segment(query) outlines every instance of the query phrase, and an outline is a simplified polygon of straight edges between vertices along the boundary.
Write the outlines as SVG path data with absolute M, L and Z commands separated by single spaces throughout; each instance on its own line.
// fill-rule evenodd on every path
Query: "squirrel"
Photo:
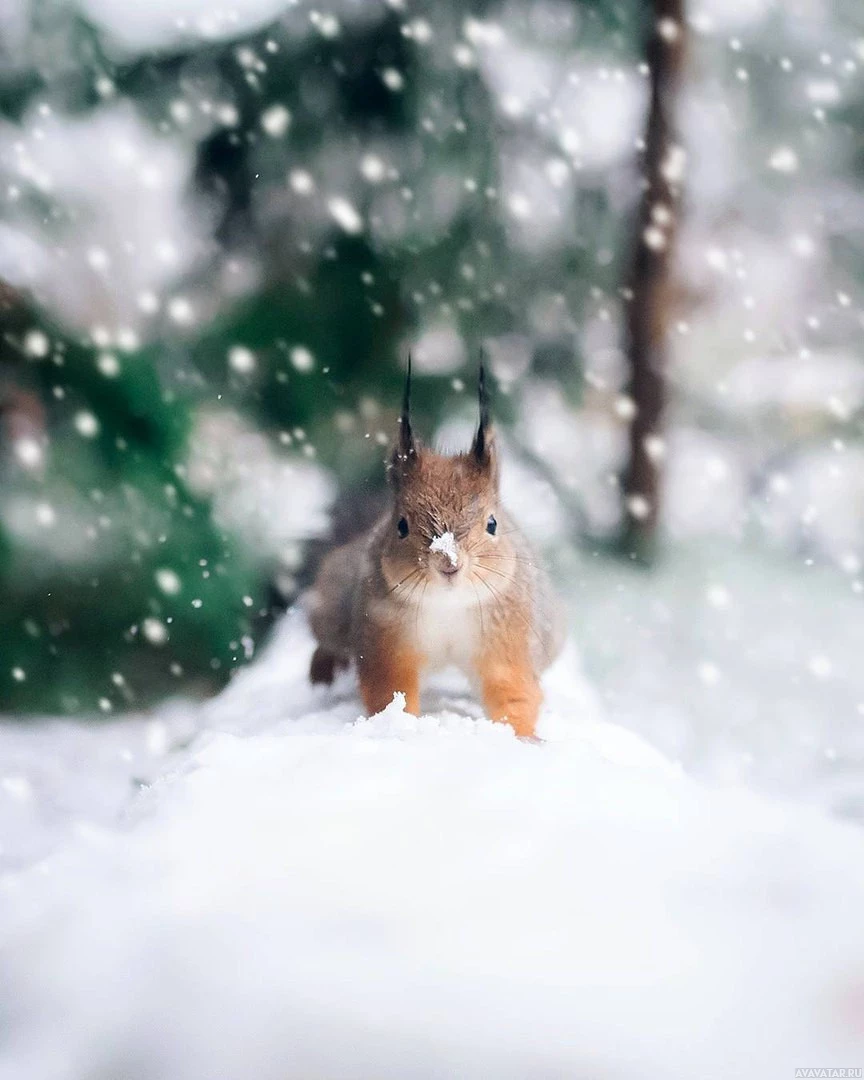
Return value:
M 491 425 L 484 366 L 481 360 L 478 383 L 480 420 L 469 452 L 450 456 L 434 453 L 415 439 L 410 416 L 411 361 L 409 357 L 399 429 L 388 467 L 392 505 L 370 530 L 328 553 L 304 602 L 317 644 L 310 667 L 310 682 L 331 684 L 337 670 L 356 664 L 361 695 L 370 716 L 391 703 L 395 691 L 404 693 L 407 711 L 419 715 L 421 678 L 428 672 L 452 665 L 461 669 L 479 690 L 488 718 L 509 724 L 520 737 L 534 737 L 542 695 L 539 676 L 561 650 L 564 620 L 551 584 L 528 541 L 501 504 L 499 493 L 499 454 Z

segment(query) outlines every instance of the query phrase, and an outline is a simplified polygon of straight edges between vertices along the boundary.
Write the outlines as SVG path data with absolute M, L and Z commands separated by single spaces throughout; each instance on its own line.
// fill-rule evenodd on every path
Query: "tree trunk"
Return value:
M 665 378 L 670 281 L 684 161 L 684 154 L 675 137 L 675 112 L 683 65 L 686 28 L 684 0 L 652 0 L 651 24 L 648 29 L 645 53 L 649 69 L 650 93 L 642 155 L 643 192 L 636 221 L 631 265 L 627 281 L 626 345 L 630 376 L 628 394 L 634 408 L 629 434 L 629 456 L 622 483 L 625 515 L 624 543 L 627 554 L 646 559 L 653 553 L 657 530 L 664 445 L 662 437 L 666 393 Z

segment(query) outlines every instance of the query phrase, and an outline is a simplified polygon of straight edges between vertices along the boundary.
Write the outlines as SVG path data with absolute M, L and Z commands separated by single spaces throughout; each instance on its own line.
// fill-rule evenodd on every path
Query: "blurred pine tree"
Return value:
M 521 369 L 492 347 L 492 368 L 504 382 L 498 417 L 510 416 L 506 395 L 530 372 L 554 382 L 572 403 L 581 397 L 580 313 L 617 288 L 633 185 L 580 165 L 579 138 L 560 135 L 555 101 L 514 98 L 501 107 L 501 78 L 480 56 L 500 32 L 498 8 L 449 0 L 407 13 L 398 2 L 363 13 L 350 5 L 337 16 L 290 4 L 271 26 L 224 41 L 200 38 L 143 51 L 121 46 L 70 4 L 33 4 L 22 46 L 0 72 L 0 112 L 16 124 L 40 107 L 66 117 L 84 117 L 112 102 L 127 101 L 164 137 L 194 143 L 196 201 L 210 207 L 214 243 L 175 288 L 200 300 L 201 318 L 179 329 L 169 314 L 148 325 L 149 347 L 117 354 L 49 319 L 37 296 L 6 310 L 3 328 L 5 489 L 0 527 L 3 662 L 0 666 L 0 709 L 89 711 L 151 700 L 171 689 L 219 682 L 249 655 L 268 618 L 267 589 L 279 566 L 227 536 L 214 522 L 210 504 L 187 487 L 183 472 L 196 412 L 203 406 L 236 410 L 280 446 L 313 456 L 350 482 L 381 476 L 382 448 L 400 392 L 404 354 L 415 342 L 417 423 L 428 433 L 453 413 L 473 417 L 473 382 L 480 343 L 515 338 L 532 343 Z M 513 5 L 506 10 L 507 33 L 556 57 L 564 94 L 572 56 L 636 68 L 645 13 L 611 0 L 583 0 L 572 5 Z M 564 189 L 565 214 L 545 223 L 555 241 L 534 244 L 519 232 L 531 224 L 510 178 L 528 162 L 537 192 Z M 75 217 L 32 183 L 17 204 L 40 205 L 57 236 L 75 228 Z M 423 333 L 443 327 L 459 345 L 443 356 L 423 346 Z M 11 429 L 28 410 L 38 417 L 31 451 Z M 236 290 L 231 274 L 249 265 L 254 283 Z
M 262 576 L 234 541 L 214 525 L 208 504 L 190 493 L 177 467 L 189 422 L 188 409 L 165 394 L 146 355 L 117 355 L 82 347 L 5 289 L 0 348 L 0 468 L 2 487 L 0 526 L 0 638 L 4 646 L 0 671 L 0 707 L 4 711 L 95 711 L 147 702 L 178 685 L 217 686 L 251 651 L 256 615 L 264 596 Z

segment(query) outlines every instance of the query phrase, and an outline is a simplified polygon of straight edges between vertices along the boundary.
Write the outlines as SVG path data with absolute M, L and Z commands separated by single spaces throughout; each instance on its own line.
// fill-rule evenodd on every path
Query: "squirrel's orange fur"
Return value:
M 307 599 L 310 622 L 318 643 L 310 671 L 311 681 L 330 683 L 337 668 L 355 662 L 362 696 L 370 715 L 388 705 L 396 691 L 404 692 L 408 711 L 419 713 L 421 679 L 424 673 L 453 663 L 473 679 L 491 719 L 509 723 L 519 736 L 533 736 L 542 696 L 538 677 L 560 649 L 562 621 L 550 584 L 523 534 L 500 504 L 497 450 L 489 426 L 481 370 L 481 421 L 471 451 L 448 458 L 420 447 L 411 432 L 407 387 L 399 440 L 391 460 L 392 507 L 368 533 L 328 554 Z

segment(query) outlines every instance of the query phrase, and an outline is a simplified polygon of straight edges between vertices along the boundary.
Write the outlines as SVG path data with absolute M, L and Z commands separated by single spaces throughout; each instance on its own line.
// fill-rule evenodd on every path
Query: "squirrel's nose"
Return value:
M 434 537 L 429 545 L 436 568 L 446 577 L 452 577 L 460 568 L 461 564 L 460 555 L 456 539 L 450 530 L 438 536 Z

